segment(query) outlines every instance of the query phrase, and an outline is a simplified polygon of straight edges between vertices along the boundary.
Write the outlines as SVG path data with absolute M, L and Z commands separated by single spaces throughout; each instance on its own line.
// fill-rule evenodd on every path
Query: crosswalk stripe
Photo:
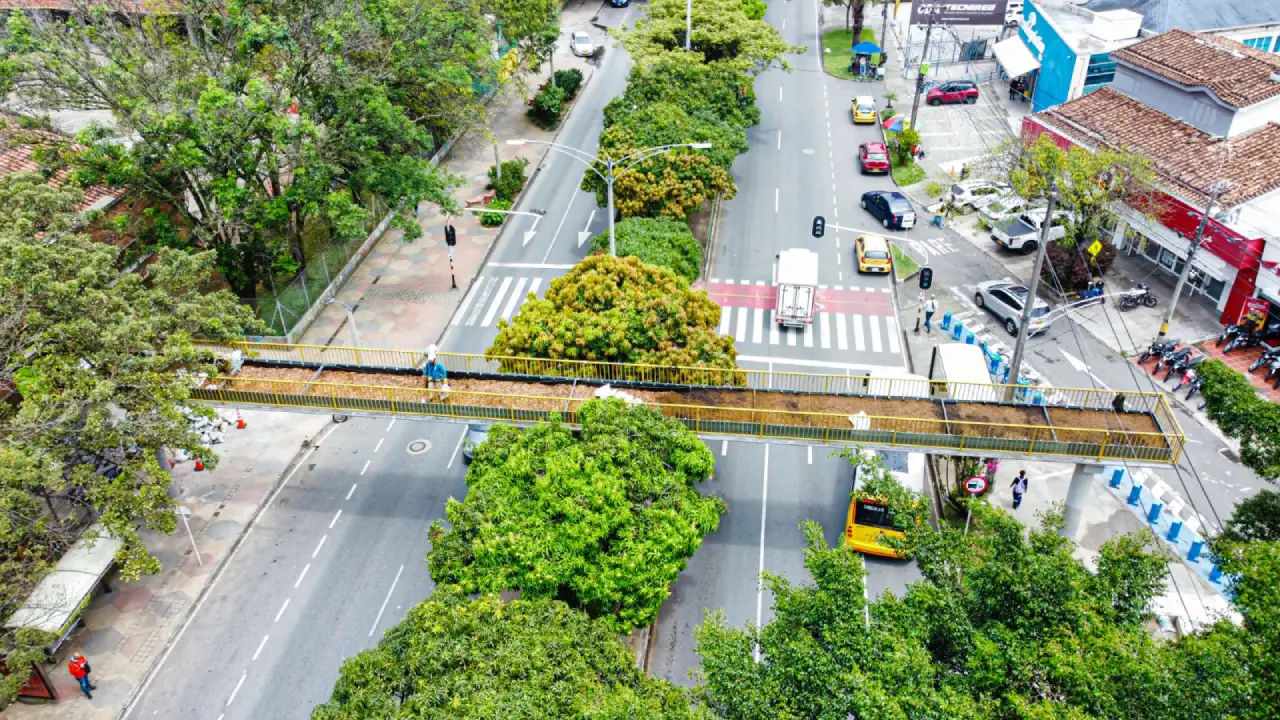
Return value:
M 763 310 L 759 308 L 755 308 L 753 312 L 752 342 L 757 344 L 762 342 L 763 319 Z
M 845 322 L 846 318 L 843 313 L 836 313 L 835 318 L 837 342 L 837 348 L 842 351 L 848 349 L 847 336 L 847 331 Z
M 532 293 L 536 296 L 542 282 L 543 278 L 539 277 L 534 278 L 529 287 L 528 293 Z
M 812 348 L 814 345 L 813 337 L 814 333 L 812 322 L 804 326 L 803 343 L 804 347 L 808 348 Z
M 855 350 L 859 352 L 864 352 L 866 347 L 862 322 L 863 316 L 859 314 L 855 314 L 851 316 L 854 332 Z
M 820 325 L 820 344 L 823 349 L 830 349 L 830 322 L 828 313 L 822 313 L 819 315 Z
M 485 278 L 481 277 L 472 286 L 450 323 L 452 325 L 458 325 L 466 314 L 468 309 L 478 292 Z
M 871 339 L 872 351 L 878 353 L 883 351 L 882 348 L 879 325 L 875 321 L 874 316 L 869 323 Z
M 787 345 L 792 347 L 796 346 L 797 342 L 798 331 L 792 329 L 788 329 L 787 334 Z
M 510 319 L 517 306 L 523 299 L 522 291 L 527 282 L 525 277 L 519 278 L 515 288 L 511 295 L 501 316 L 504 319 Z
M 747 326 L 748 308 L 742 307 L 738 307 L 738 313 L 736 330 L 734 334 L 736 341 L 740 343 L 746 341 L 747 335 Z
M 776 320 L 776 310 L 769 310 L 769 345 L 775 345 L 779 344 L 779 337 L 780 333 L 777 321 Z
M 719 335 L 723 336 L 729 333 L 732 320 L 733 308 L 728 306 L 722 306 L 721 313 L 721 319 L 719 329 Z
M 900 349 L 899 335 L 895 318 L 891 317 L 886 317 L 885 319 L 889 351 L 892 353 L 898 353 Z
M 491 303 L 481 323 L 482 326 L 488 326 L 491 324 L 512 281 L 511 277 L 504 278 L 498 291 Z

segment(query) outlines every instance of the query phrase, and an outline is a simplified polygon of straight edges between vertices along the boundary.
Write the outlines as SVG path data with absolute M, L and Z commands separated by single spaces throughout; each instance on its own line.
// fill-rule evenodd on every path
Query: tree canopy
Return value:
M 890 593 L 865 601 L 863 562 L 852 550 L 828 547 L 817 524 L 805 523 L 806 563 L 814 585 L 797 586 L 773 574 L 766 579 L 775 596 L 773 620 L 760 630 L 732 628 L 716 610 L 696 633 L 702 665 L 698 697 L 719 717 L 737 720 L 775 718 L 1062 718 L 1262 718 L 1276 715 L 1277 559 L 1275 544 L 1259 543 L 1239 556 L 1237 589 L 1246 628 L 1223 621 L 1205 632 L 1175 641 L 1155 640 L 1145 626 L 1148 602 L 1163 586 L 1166 559 L 1148 535 L 1123 535 L 1104 543 L 1092 571 L 1073 556 L 1073 544 L 1060 536 L 1061 514 L 1049 513 L 1029 532 L 1003 511 L 977 501 L 971 531 L 918 529 L 914 534 L 924 581 L 910 585 L 902 599 Z M 752 657 L 758 643 L 760 662 Z
M 645 17 L 635 23 L 634 29 L 623 36 L 622 43 L 638 65 L 649 65 L 666 58 L 680 62 L 720 64 L 742 73 L 756 75 L 773 66 L 789 67 L 783 58 L 786 54 L 804 51 L 786 43 L 777 29 L 760 18 L 752 20 L 747 3 L 742 0 L 701 0 L 693 4 L 691 52 L 683 51 L 686 26 L 686 3 L 682 0 L 652 0 Z
M 667 268 L 691 282 L 699 277 L 701 266 L 701 247 L 687 224 L 664 217 L 654 218 L 630 218 L 618 223 L 615 228 L 616 249 L 619 256 L 633 256 L 646 264 Z M 597 251 L 607 252 L 609 248 L 609 235 L 606 231 L 592 238 L 592 246 Z
M 158 564 L 141 543 L 140 530 L 171 532 L 174 528 L 173 504 L 165 492 L 172 478 L 155 457 L 160 448 L 182 448 L 214 465 L 216 457 L 190 429 L 185 411 L 195 377 L 215 371 L 212 355 L 192 343 L 193 334 L 215 339 L 238 339 L 255 326 L 251 311 L 226 292 L 203 292 L 214 272 L 213 254 L 162 250 L 143 275 L 119 272 L 116 245 L 90 240 L 85 230 L 91 218 L 78 215 L 83 193 L 71 185 L 54 186 L 38 173 L 19 173 L 0 177 L 0 392 L 17 391 L 0 404 L 0 617 L 7 617 L 92 521 L 125 543 L 116 558 L 126 580 L 158 570 Z
M 1247 377 L 1218 360 L 1211 360 L 1197 365 L 1197 378 L 1203 378 L 1202 391 L 1205 401 L 1205 413 L 1227 435 L 1241 442 L 1241 462 L 1262 478 L 1273 481 L 1280 476 L 1280 406 L 1259 396 Z
M 588 256 L 567 274 L 551 281 L 543 299 L 529 299 L 511 321 L 499 321 L 499 332 L 485 354 L 490 357 L 545 358 L 692 367 L 737 368 L 733 338 L 718 336 L 721 309 L 702 291 L 691 290 L 687 281 L 668 269 L 647 265 L 633 257 Z
M 715 463 L 710 452 L 694 433 L 654 409 L 610 399 L 590 401 L 577 408 L 580 438 L 559 421 L 523 429 L 495 424 L 487 441 L 477 448 L 467 477 L 468 491 L 464 501 L 450 500 L 445 507 L 449 529 L 439 520 L 432 524 L 428 562 L 436 584 L 459 587 L 465 594 L 519 590 L 522 598 L 561 598 L 620 633 L 652 623 L 670 588 L 707 533 L 714 531 L 725 508 L 722 500 L 698 494 L 696 485 L 710 477 Z
M 708 716 L 691 705 L 682 690 L 637 669 L 634 656 L 623 644 L 606 621 L 594 620 L 556 600 L 524 598 L 505 603 L 490 594 L 472 600 L 453 592 L 438 590 L 431 598 L 410 609 L 404 621 L 387 631 L 376 647 L 363 651 L 344 662 L 330 699 L 312 710 L 312 720 L 446 719 L 469 720 L 556 718 L 691 720 Z

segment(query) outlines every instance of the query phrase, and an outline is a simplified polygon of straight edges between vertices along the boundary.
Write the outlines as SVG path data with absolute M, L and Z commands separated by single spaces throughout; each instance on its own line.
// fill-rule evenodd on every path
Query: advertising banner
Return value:
M 1237 324 L 1242 323 L 1247 318 L 1253 321 L 1253 330 L 1260 330 L 1264 325 L 1268 312 L 1270 303 L 1264 298 L 1248 298 L 1243 302 Z
M 913 3 L 910 21 L 912 25 L 928 25 L 930 14 L 937 13 L 934 21 L 934 25 L 967 26 L 1002 26 L 1005 21 L 1007 0 L 922 0 Z

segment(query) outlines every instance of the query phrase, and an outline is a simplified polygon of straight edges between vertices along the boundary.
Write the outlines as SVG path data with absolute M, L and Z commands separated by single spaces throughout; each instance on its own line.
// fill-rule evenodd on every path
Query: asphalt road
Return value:
M 464 425 L 354 417 L 332 429 L 274 497 L 164 660 L 127 717 L 211 720 L 309 718 L 312 707 L 328 698 L 344 659 L 375 644 L 385 630 L 401 620 L 409 608 L 433 591 L 425 560 L 428 525 L 441 514 L 448 497 L 465 497 L 465 465 L 457 449 Z M 416 440 L 426 442 L 419 454 L 408 452 Z

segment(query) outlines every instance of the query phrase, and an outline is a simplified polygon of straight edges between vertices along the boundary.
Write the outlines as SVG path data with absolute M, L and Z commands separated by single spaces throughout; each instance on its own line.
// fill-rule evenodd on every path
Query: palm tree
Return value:
M 885 92 L 886 107 L 887 109 L 892 108 L 894 102 L 898 97 L 897 93 L 891 92 Z

